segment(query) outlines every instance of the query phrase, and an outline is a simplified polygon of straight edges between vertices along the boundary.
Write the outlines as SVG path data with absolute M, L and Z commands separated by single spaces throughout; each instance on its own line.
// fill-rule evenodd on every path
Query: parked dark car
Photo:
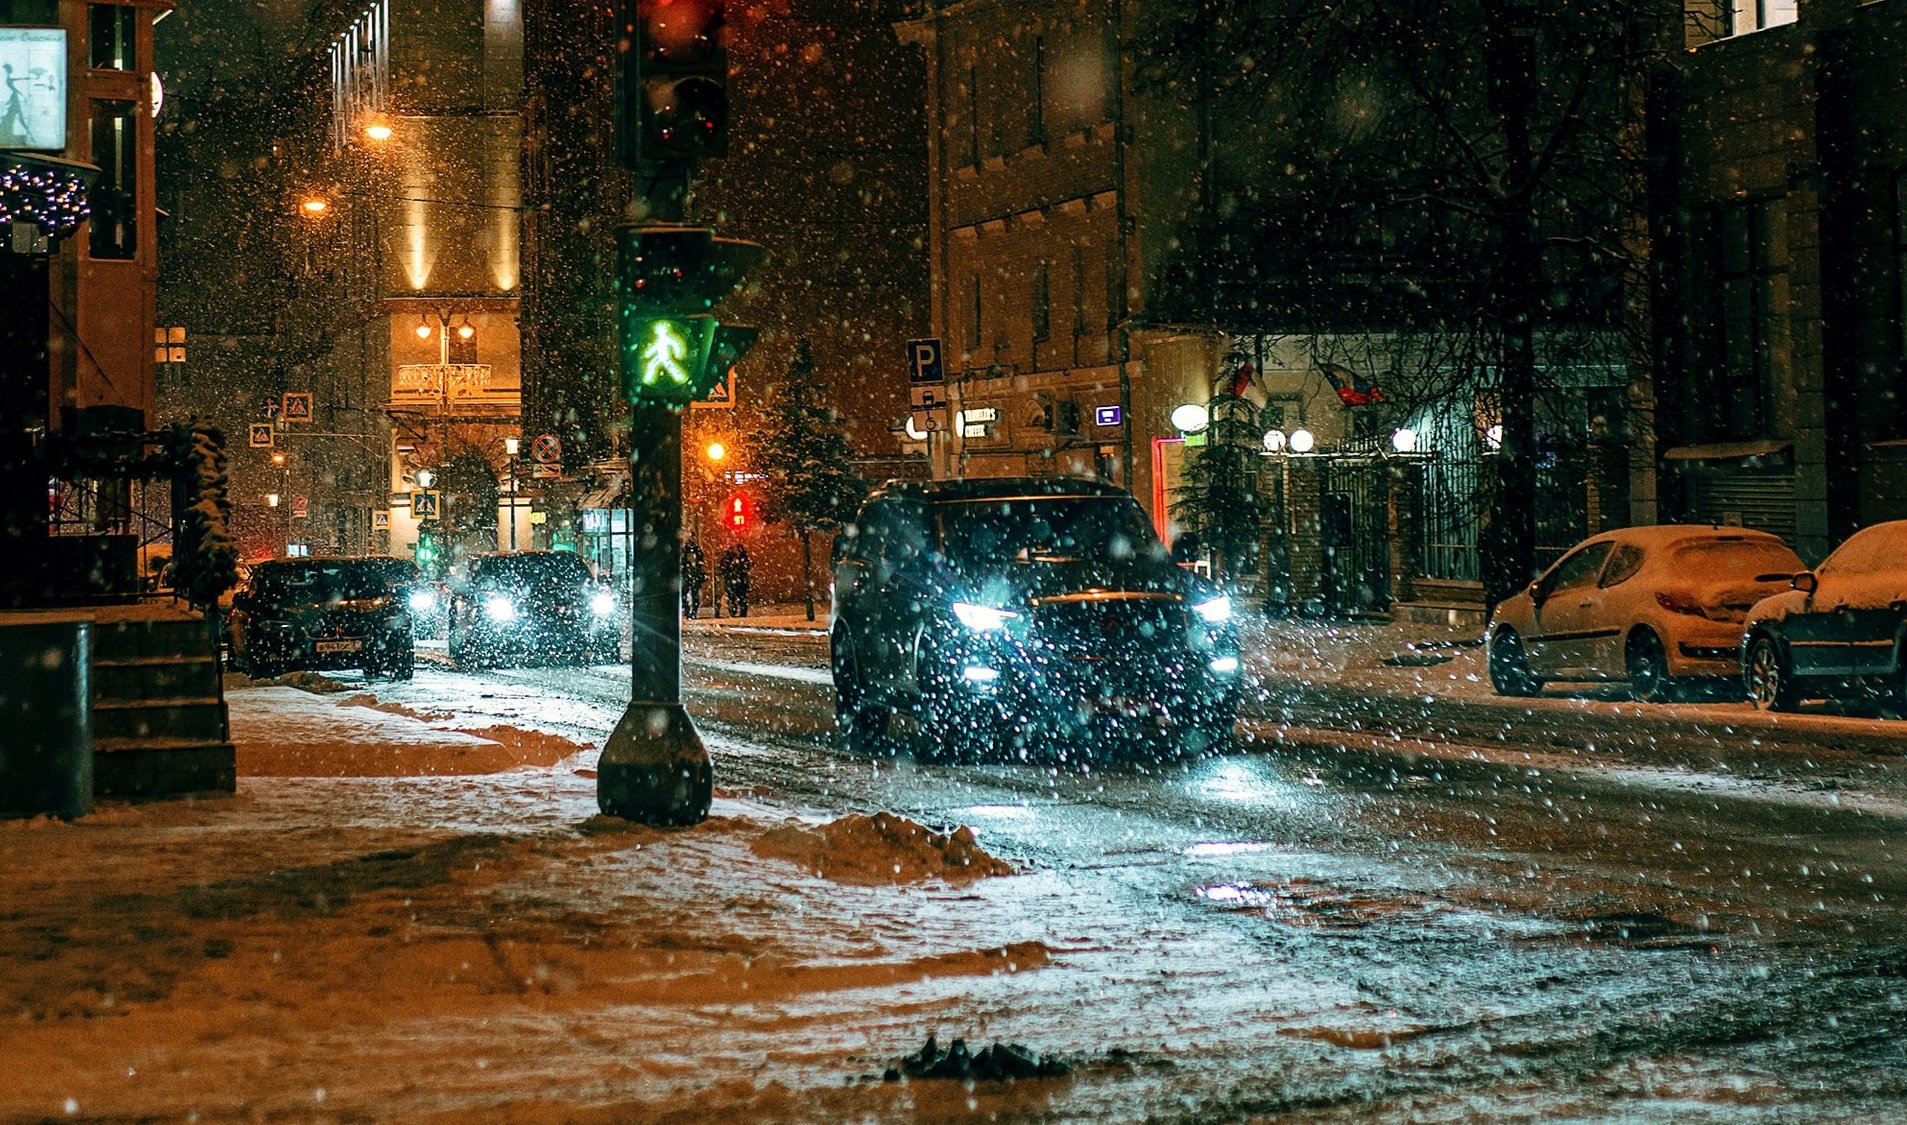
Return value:
M 1812 571 L 1794 575 L 1791 589 L 1760 601 L 1748 613 L 1741 642 L 1740 666 L 1748 698 L 1760 710 L 1788 710 L 1806 698 L 1879 694 L 1901 705 L 1907 701 L 1907 520 L 1876 524 L 1854 534 Z
M 321 671 L 361 667 L 366 675 L 410 679 L 414 669 L 414 647 L 407 603 L 408 588 L 396 579 L 391 558 L 361 557 L 274 560 L 253 565 L 244 585 L 233 597 L 227 628 L 233 667 L 259 679 L 297 670 Z
M 1206 750 L 1228 744 L 1239 698 L 1238 651 L 1229 598 L 1209 582 L 1174 564 L 1142 509 L 1127 492 L 1106 484 L 1053 478 L 1002 478 L 969 481 L 891 482 L 873 495 L 837 540 L 830 636 L 839 729 L 852 748 L 882 748 L 898 725 L 914 747 L 960 754 L 1000 749 L 1025 758 L 1106 734 L 1170 737 L 1183 748 Z
M 541 661 L 586 664 L 594 653 L 614 653 L 620 637 L 619 605 L 613 590 L 596 579 L 584 562 L 573 553 L 557 551 L 525 551 L 472 556 L 461 580 L 453 580 L 448 629 L 449 653 L 460 666 L 477 667 L 520 661 Z

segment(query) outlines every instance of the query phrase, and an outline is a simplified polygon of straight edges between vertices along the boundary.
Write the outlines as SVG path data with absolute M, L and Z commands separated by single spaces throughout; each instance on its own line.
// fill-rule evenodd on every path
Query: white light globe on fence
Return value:
M 1284 432 L 1278 429 L 1268 429 L 1263 436 L 1264 449 L 1270 453 L 1276 453 L 1285 449 L 1287 444 L 1287 438 Z
M 1209 424 L 1209 412 L 1205 406 L 1197 403 L 1184 403 L 1173 409 L 1170 418 L 1173 426 L 1182 433 L 1195 433 L 1205 430 Z
M 910 413 L 905 423 L 905 434 L 908 439 L 914 441 L 921 441 L 926 439 L 927 431 L 921 429 L 912 414 Z
M 1400 453 L 1412 453 L 1417 449 L 1419 437 L 1415 430 L 1407 427 L 1394 430 L 1391 440 L 1394 449 Z
M 1295 453 L 1304 454 L 1311 452 L 1315 445 L 1315 437 L 1308 429 L 1301 427 L 1289 434 L 1288 445 L 1290 450 Z

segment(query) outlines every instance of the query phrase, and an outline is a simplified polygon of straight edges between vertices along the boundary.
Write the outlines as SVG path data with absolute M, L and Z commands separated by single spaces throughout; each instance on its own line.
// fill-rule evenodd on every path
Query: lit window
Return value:
M 1797 20 L 1797 0 L 1729 0 L 1728 35 L 1739 35 L 1765 28 L 1792 23 Z
M 94 101 L 91 120 L 92 161 L 102 171 L 88 197 L 91 205 L 89 252 L 93 259 L 131 259 L 137 255 L 137 105 L 126 101 Z
M 93 69 L 134 70 L 134 9 L 113 4 L 90 4 L 89 25 L 90 64 Z

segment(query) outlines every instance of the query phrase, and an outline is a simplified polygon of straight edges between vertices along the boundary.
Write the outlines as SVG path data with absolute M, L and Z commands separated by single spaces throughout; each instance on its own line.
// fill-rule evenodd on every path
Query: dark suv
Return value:
M 407 599 L 410 592 L 394 559 L 372 557 L 274 560 L 257 564 L 251 570 L 245 586 L 234 595 L 227 627 L 234 667 L 256 678 L 270 678 L 288 671 L 362 668 L 365 674 L 410 679 L 414 671 L 414 651 Z
M 968 481 L 892 482 L 875 492 L 837 541 L 830 639 L 838 724 L 850 747 L 880 747 L 896 725 L 917 727 L 919 745 L 956 752 L 1002 746 L 1018 757 L 1043 756 L 1048 745 L 1106 733 L 1170 735 L 1191 750 L 1218 748 L 1228 743 L 1239 697 L 1238 652 L 1228 596 L 1173 561 L 1131 494 L 1107 484 L 1051 478 L 1000 478 Z
M 557 551 L 525 551 L 472 556 L 462 580 L 453 581 L 447 641 L 452 659 L 467 668 L 534 659 L 575 664 L 587 664 L 593 652 L 614 652 L 620 637 L 618 601 L 610 587 L 598 581 L 577 554 Z

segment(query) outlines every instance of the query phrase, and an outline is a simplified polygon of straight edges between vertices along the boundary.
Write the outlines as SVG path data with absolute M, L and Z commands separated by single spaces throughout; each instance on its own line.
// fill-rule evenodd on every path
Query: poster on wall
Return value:
M 63 151 L 66 146 L 66 32 L 59 28 L 25 27 L 0 27 L 0 149 Z

